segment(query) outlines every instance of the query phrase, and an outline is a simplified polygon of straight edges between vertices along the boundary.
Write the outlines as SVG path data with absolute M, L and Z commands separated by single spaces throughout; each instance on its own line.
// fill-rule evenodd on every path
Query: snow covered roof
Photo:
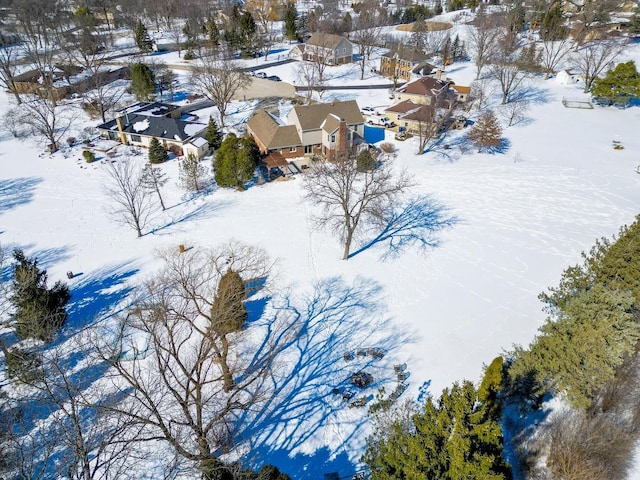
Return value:
M 196 137 L 192 139 L 190 143 L 195 146 L 199 148 L 207 144 L 208 143 L 207 140 L 201 137 Z
M 119 118 L 122 124 L 123 132 L 136 135 L 140 135 L 165 139 L 173 141 L 184 142 L 206 129 L 206 125 L 202 123 L 185 121 L 168 117 L 159 117 L 150 115 L 147 113 L 128 113 Z M 117 118 L 103 124 L 97 126 L 97 130 L 118 130 Z

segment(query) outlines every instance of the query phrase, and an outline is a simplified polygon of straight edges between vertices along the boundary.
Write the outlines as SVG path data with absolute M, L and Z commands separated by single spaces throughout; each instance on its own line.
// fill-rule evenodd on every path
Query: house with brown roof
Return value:
M 379 72 L 386 77 L 407 81 L 411 79 L 411 74 L 415 69 L 419 69 L 423 66 L 427 66 L 427 60 L 429 57 L 426 53 L 400 45 L 396 48 L 385 53 L 381 56 Z M 432 70 L 429 67 L 429 72 Z
M 405 100 L 411 100 L 415 103 L 426 105 L 434 103 L 437 98 L 446 94 L 449 88 L 450 81 L 442 80 L 440 74 L 437 74 L 436 77 L 421 77 L 405 84 L 395 90 L 394 93 L 396 100 L 404 101 Z
M 316 32 L 309 39 L 306 43 L 302 52 L 302 59 L 308 61 L 320 61 L 327 65 L 338 65 L 352 62 L 353 54 L 353 46 L 349 40 L 339 35 Z
M 332 158 L 348 151 L 361 140 L 364 134 L 364 119 L 355 100 L 342 102 L 338 101 L 301 106 L 295 106 L 286 117 L 286 123 L 263 110 L 256 112 L 247 123 L 247 131 L 254 139 L 263 155 L 270 155 L 274 154 L 286 158 L 294 158 L 319 154 Z

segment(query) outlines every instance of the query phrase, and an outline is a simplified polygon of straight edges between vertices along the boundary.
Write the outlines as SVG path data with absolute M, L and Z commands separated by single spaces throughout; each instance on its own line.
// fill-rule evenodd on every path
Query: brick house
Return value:
M 263 110 L 259 110 L 247 123 L 247 131 L 254 139 L 263 155 L 276 154 L 288 159 L 320 154 L 328 158 L 333 158 L 338 155 L 349 151 L 351 147 L 360 142 L 364 134 L 364 119 L 355 100 L 342 102 L 338 101 L 301 106 L 295 106 L 286 117 L 286 123 Z

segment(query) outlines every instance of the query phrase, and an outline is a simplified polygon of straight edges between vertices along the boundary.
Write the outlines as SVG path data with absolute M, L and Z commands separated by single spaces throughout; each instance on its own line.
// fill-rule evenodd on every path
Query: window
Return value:
M 344 47 L 343 50 L 343 54 L 346 54 L 346 47 Z
M 333 135 L 331 135 L 331 138 L 330 140 L 333 144 L 336 140 L 336 138 L 335 134 Z
M 141 137 L 138 135 L 131 135 L 130 137 L 132 142 L 134 142 L 141 143 Z
M 304 148 L 304 153 L 306 154 L 308 154 L 312 153 L 313 149 L 313 146 L 311 145 L 305 145 Z
M 293 153 L 297 151 L 297 147 L 293 146 L 295 147 L 290 147 L 289 150 L 289 152 Z
M 119 134 L 113 131 L 109 131 L 108 134 L 109 139 L 112 140 L 118 140 L 119 138 Z

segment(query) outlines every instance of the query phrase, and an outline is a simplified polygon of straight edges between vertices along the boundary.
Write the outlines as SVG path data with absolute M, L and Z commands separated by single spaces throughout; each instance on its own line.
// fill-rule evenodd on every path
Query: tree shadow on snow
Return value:
M 338 471 L 342 477 L 358 471 L 345 452 L 353 452 L 362 440 L 359 429 L 367 420 L 366 407 L 352 408 L 338 393 L 347 389 L 356 390 L 356 396 L 372 399 L 377 388 L 392 378 L 393 372 L 388 363 L 398 352 L 398 347 L 408 341 L 408 335 L 395 327 L 392 333 L 380 301 L 382 290 L 378 284 L 368 279 L 358 278 L 349 286 L 341 278 L 329 278 L 318 283 L 309 297 L 296 300 L 287 295 L 261 320 L 266 331 L 263 341 L 250 361 L 257 369 L 277 351 L 278 357 L 287 359 L 272 368 L 267 382 L 275 393 L 264 403 L 255 405 L 256 409 L 244 412 L 236 421 L 237 443 L 246 445 L 251 453 L 244 459 L 247 464 L 254 467 L 272 463 L 296 480 L 316 480 L 325 472 Z M 299 453 L 300 448 L 332 425 L 341 430 L 340 441 L 320 448 L 311 454 Z M 376 347 L 389 356 L 383 360 L 367 355 L 346 361 L 345 354 L 363 347 Z M 349 383 L 352 374 L 363 369 L 374 376 L 375 381 L 365 389 L 360 390 Z M 350 412 L 350 421 L 344 422 L 345 410 Z
M 33 176 L 28 178 L 0 179 L 0 214 L 32 201 L 35 189 L 44 179 Z
M 397 257 L 409 248 L 416 246 L 423 251 L 438 247 L 440 243 L 437 236 L 439 232 L 456 224 L 459 219 L 449 213 L 447 208 L 429 196 L 412 197 L 406 204 L 388 212 L 381 229 L 376 236 L 367 241 L 357 250 L 350 254 L 349 259 L 375 246 L 385 248 L 381 256 L 383 260 Z
M 219 211 L 230 204 L 227 202 L 218 202 L 214 203 L 210 202 L 206 202 L 198 205 L 185 212 L 182 212 L 176 215 L 170 214 L 169 215 L 171 219 L 163 225 L 154 228 L 144 235 L 170 234 L 175 233 L 172 227 L 180 226 L 186 222 L 209 219 Z M 167 213 L 170 210 L 168 209 L 163 213 Z

